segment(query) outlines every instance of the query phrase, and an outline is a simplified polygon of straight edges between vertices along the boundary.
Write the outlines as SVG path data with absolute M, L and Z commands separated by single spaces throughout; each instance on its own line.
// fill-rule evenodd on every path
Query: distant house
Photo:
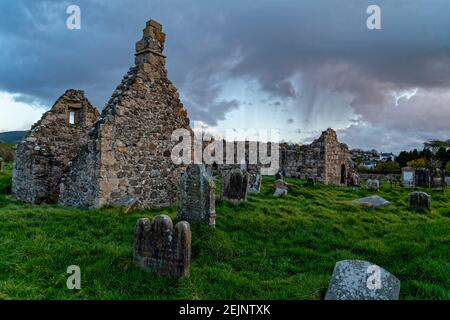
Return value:
M 365 168 L 370 170 L 374 170 L 376 166 L 376 163 L 378 163 L 374 160 L 369 160 L 367 161 L 363 161 L 365 162 L 361 163 L 361 166 Z
M 385 162 L 386 161 L 394 161 L 394 157 L 395 158 L 393 153 L 381 153 L 378 160 L 381 161 Z

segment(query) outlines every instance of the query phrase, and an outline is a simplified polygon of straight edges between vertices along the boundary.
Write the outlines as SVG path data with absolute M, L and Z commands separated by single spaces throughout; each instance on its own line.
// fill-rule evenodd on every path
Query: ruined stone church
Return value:
M 45 203 L 56 203 L 59 195 L 59 183 L 69 162 L 76 156 L 81 146 L 87 142 L 90 129 L 99 116 L 99 112 L 93 107 L 85 96 L 83 91 L 69 90 L 55 102 L 51 109 L 43 115 L 42 119 L 33 126 L 23 141 L 17 146 L 16 157 L 13 169 L 12 194 L 19 200 L 36 204 Z
M 280 167 L 286 176 L 305 179 L 309 177 L 312 177 L 326 184 L 339 185 L 350 185 L 357 184 L 358 177 L 347 145 L 339 142 L 335 131 L 330 128 L 321 133 L 321 136 L 308 145 L 289 145 L 285 144 L 280 146 Z
M 190 129 L 187 113 L 180 101 L 178 91 L 168 78 L 165 63 L 164 49 L 165 37 L 160 24 L 152 20 L 147 23 L 141 40 L 136 43 L 135 65 L 131 67 L 111 97 L 101 114 L 92 106 L 82 91 L 68 90 L 29 132 L 18 146 L 13 171 L 12 193 L 17 199 L 35 204 L 46 203 L 58 203 L 64 206 L 98 208 L 103 206 L 128 204 L 132 200 L 135 208 L 154 208 L 168 206 L 176 202 L 179 179 L 186 167 L 174 164 L 171 158 L 172 150 L 179 141 L 171 141 L 173 131 L 177 129 Z M 347 147 L 339 142 L 335 133 L 331 128 L 309 146 L 281 146 L 280 167 L 287 176 L 304 178 L 312 176 L 327 184 L 348 184 L 354 172 Z M 240 165 L 238 160 L 234 166 L 221 165 L 217 170 L 225 172 Z M 261 170 L 261 165 L 248 166 L 247 171 L 257 174 Z
M 68 91 L 42 119 L 33 128 L 18 148 L 13 177 L 13 193 L 18 199 L 34 203 L 58 203 L 65 206 L 71 206 L 93 208 L 109 205 L 120 204 L 130 197 L 135 198 L 139 208 L 151 208 L 167 206 L 175 202 L 178 181 L 183 168 L 174 164 L 171 159 L 171 151 L 176 142 L 171 142 L 171 134 L 175 129 L 184 128 L 189 129 L 189 120 L 176 88 L 168 79 L 165 64 L 166 58 L 163 54 L 165 35 L 160 24 L 152 20 L 147 23 L 141 40 L 136 43 L 135 64 L 124 77 L 99 117 L 95 110 L 79 91 Z

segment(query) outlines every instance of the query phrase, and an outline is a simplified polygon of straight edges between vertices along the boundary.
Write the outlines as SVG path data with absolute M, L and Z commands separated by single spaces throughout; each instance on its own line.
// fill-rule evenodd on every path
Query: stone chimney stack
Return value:
M 143 31 L 143 38 L 139 41 L 136 44 L 135 63 L 137 66 L 141 66 L 145 64 L 165 64 L 165 58 L 166 58 L 163 54 L 165 38 L 166 35 L 162 32 L 162 25 L 154 20 L 151 20 L 146 23 L 146 27 Z

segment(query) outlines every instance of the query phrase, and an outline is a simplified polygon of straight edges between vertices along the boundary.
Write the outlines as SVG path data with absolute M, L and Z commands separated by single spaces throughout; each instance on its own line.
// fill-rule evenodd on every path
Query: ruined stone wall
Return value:
M 351 155 L 347 146 L 339 142 L 335 131 L 329 128 L 323 135 L 324 141 L 326 158 L 325 161 L 325 183 L 330 184 L 338 185 L 339 184 L 347 184 L 347 179 L 348 174 L 353 168 L 353 164 L 351 159 Z
M 269 168 L 271 164 L 264 164 L 260 162 L 259 152 L 260 148 L 263 148 L 268 156 L 271 156 L 271 144 L 253 141 L 241 141 L 229 142 L 223 141 L 223 162 L 218 164 L 214 166 L 213 170 L 223 176 L 225 175 L 230 171 L 236 169 L 245 169 L 248 173 L 253 174 L 261 174 L 261 168 Z M 234 155 L 232 163 L 227 163 L 227 149 L 234 150 Z M 240 153 L 238 156 L 238 148 L 241 148 L 242 145 L 244 145 L 244 158 Z M 250 156 L 250 149 L 252 149 L 252 153 Z M 205 143 L 206 146 L 209 143 Z
M 151 208 L 172 205 L 176 200 L 178 180 L 184 168 L 173 163 L 171 159 L 171 151 L 176 143 L 171 141 L 172 132 L 176 129 L 189 127 L 189 120 L 181 102 L 177 90 L 168 79 L 165 67 L 165 58 L 162 54 L 165 37 L 160 24 L 150 20 L 144 30 L 143 38 L 136 45 L 136 66 L 131 68 L 113 94 L 91 133 L 87 144 L 70 166 L 61 184 L 60 204 L 68 206 L 95 207 L 112 204 L 120 204 L 123 199 L 131 196 L 137 198 L 138 208 Z
M 51 109 L 43 115 L 42 119 L 33 126 L 22 142 L 18 144 L 13 170 L 12 193 L 18 199 L 23 201 L 37 204 L 42 203 L 56 203 L 59 193 L 59 181 L 68 163 L 78 152 L 80 148 L 87 140 L 88 132 L 99 115 L 97 111 L 85 97 L 83 91 L 67 90 L 64 95 L 60 97 Z
M 349 172 L 354 172 L 354 168 L 349 151 L 346 145 L 339 142 L 335 130 L 329 129 L 323 132 L 321 136 L 309 145 L 287 145 L 285 144 L 280 146 L 280 166 L 286 176 L 304 179 L 311 176 L 324 183 L 329 184 L 346 184 Z

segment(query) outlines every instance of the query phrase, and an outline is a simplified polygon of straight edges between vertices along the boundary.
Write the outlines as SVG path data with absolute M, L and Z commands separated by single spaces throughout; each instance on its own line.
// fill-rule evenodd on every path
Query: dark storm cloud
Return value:
M 163 23 L 167 38 L 166 48 L 169 76 L 179 88 L 191 119 L 203 121 L 213 125 L 230 111 L 242 105 L 236 97 L 223 95 L 224 84 L 240 80 L 257 81 L 262 92 L 281 108 L 289 101 L 299 104 L 295 112 L 306 119 L 316 118 L 317 126 L 327 125 L 327 111 L 320 116 L 315 115 L 319 104 L 335 108 L 339 99 L 351 106 L 354 112 L 373 125 L 394 130 L 418 122 L 429 132 L 440 118 L 450 117 L 446 90 L 450 90 L 450 3 L 446 0 L 350 1 L 312 0 L 305 1 L 271 0 L 219 0 L 99 1 L 23 1 L 3 1 L 0 5 L 0 43 L 3 49 L 0 53 L 0 90 L 24 94 L 27 99 L 40 99 L 49 105 L 68 87 L 84 88 L 94 104 L 101 108 L 132 62 L 134 42 L 140 38 L 145 21 L 151 17 Z M 412 88 L 437 93 L 427 99 L 403 101 L 404 105 L 409 103 L 414 104 L 408 117 L 393 110 L 393 93 Z M 65 8 L 72 3 L 80 5 L 82 12 L 82 29 L 78 31 L 67 30 Z M 366 27 L 366 7 L 371 4 L 379 4 L 382 15 L 382 31 L 369 31 Z M 423 116 L 422 108 L 435 108 L 436 112 Z

